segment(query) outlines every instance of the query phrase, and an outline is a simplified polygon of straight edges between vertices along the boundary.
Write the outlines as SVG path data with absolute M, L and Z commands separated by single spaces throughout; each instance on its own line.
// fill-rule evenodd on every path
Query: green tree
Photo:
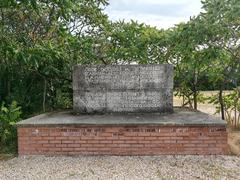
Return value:
M 188 105 L 192 108 L 197 109 L 198 96 L 201 89 L 201 84 L 205 77 L 206 73 L 209 68 L 209 63 L 210 59 L 208 56 L 210 49 L 204 47 L 205 34 L 203 33 L 206 29 L 201 23 L 198 18 L 194 18 L 187 23 L 183 23 L 178 25 L 174 28 L 168 30 L 168 49 L 167 47 L 168 55 L 167 57 L 169 62 L 175 66 L 175 78 L 177 94 L 188 100 L 182 104 Z
M 102 31 L 102 27 L 107 23 L 107 16 L 103 14 L 102 9 L 108 3 L 104 0 L 97 1 L 77 0 L 55 1 L 56 0 L 44 1 L 33 0 L 29 1 L 13 1 L 1 1 L 0 12 L 0 88 L 0 101 L 5 101 L 10 102 L 16 99 L 22 107 L 22 110 L 27 113 L 39 112 L 39 108 L 45 111 L 50 108 L 55 108 L 61 105 L 60 99 L 64 99 L 64 103 L 68 108 L 71 104 L 71 74 L 72 66 L 77 63 L 81 63 L 83 59 L 80 50 L 86 48 L 85 37 L 97 34 Z
M 223 91 L 229 83 L 233 84 L 235 87 L 239 86 L 240 72 L 240 1 L 236 0 L 206 0 L 202 2 L 205 12 L 200 15 L 201 20 L 202 24 L 207 27 L 205 33 L 209 34 L 205 41 L 205 45 L 209 48 L 214 49 L 215 56 L 211 60 L 211 70 L 208 72 L 212 81 L 219 90 L 218 100 L 221 106 L 222 119 L 225 119 L 224 114 L 224 108 Z
M 100 63 L 109 64 L 126 64 L 133 63 L 146 64 L 161 63 L 165 62 L 165 58 L 164 58 L 166 51 L 164 47 L 166 44 L 165 38 L 165 34 L 164 30 L 159 30 L 153 27 L 148 26 L 144 24 L 140 24 L 134 21 L 129 22 L 119 21 L 117 22 L 111 22 L 109 26 L 107 26 L 104 32 L 98 37 L 94 38 L 95 42 L 93 43 L 95 44 L 93 52 L 95 52 L 96 57 L 94 58 L 101 60 Z

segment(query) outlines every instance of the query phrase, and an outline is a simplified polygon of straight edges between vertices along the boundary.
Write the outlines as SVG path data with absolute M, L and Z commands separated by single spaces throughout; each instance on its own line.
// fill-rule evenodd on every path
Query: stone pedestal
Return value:
M 17 123 L 18 131 L 18 153 L 21 155 L 30 155 L 34 154 L 43 155 L 71 155 L 75 154 L 92 155 L 149 155 L 172 154 L 229 154 L 227 139 L 226 122 L 203 113 L 186 109 L 173 109 L 173 67 L 170 65 L 107 65 L 109 66 L 98 65 L 90 66 L 75 66 L 73 74 L 73 90 L 74 112 L 63 112 L 43 114 Z M 162 113 L 164 112 L 174 112 L 172 113 Z

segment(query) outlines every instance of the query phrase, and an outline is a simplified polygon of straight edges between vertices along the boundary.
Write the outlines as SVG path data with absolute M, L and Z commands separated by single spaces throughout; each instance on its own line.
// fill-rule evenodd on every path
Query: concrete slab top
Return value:
M 17 124 L 18 127 L 46 126 L 57 126 L 61 125 L 66 126 L 71 126 L 94 125 L 102 126 L 109 125 L 118 126 L 125 125 L 145 125 L 149 126 L 153 125 L 172 126 L 176 125 L 179 126 L 183 126 L 187 125 L 194 126 L 226 126 L 226 122 L 220 119 L 202 112 L 198 111 L 193 111 L 183 108 L 175 108 L 173 113 L 169 114 L 165 113 L 162 114 L 158 113 L 141 113 L 135 114 L 131 113 L 119 114 L 105 114 L 101 115 L 97 114 L 93 115 L 88 115 L 84 114 L 77 115 L 70 111 L 54 112 L 42 114 L 19 122 Z

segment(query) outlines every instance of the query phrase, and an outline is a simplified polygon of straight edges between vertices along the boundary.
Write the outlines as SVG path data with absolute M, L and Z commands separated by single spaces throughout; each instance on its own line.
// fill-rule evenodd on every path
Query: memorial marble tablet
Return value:
M 73 74 L 73 106 L 75 111 L 81 113 L 101 113 L 124 112 L 173 112 L 173 99 L 172 95 L 173 87 L 173 69 L 172 65 L 164 64 L 162 65 L 78 65 L 74 67 Z

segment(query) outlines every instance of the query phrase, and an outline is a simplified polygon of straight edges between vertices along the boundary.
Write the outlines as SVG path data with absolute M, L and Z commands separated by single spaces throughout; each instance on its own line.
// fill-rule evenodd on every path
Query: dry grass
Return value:
M 240 156 L 240 131 L 231 131 L 229 128 L 228 137 L 228 143 L 232 153 Z
M 198 110 L 199 110 L 208 114 L 213 115 L 219 117 L 220 117 L 220 116 L 219 112 L 218 114 L 215 114 L 216 110 L 214 105 L 212 104 L 210 104 L 206 102 L 207 103 L 202 104 L 204 103 L 199 103 L 198 106 Z M 173 101 L 174 106 L 181 106 L 182 104 L 182 99 L 176 96 L 174 96 Z M 219 92 L 217 91 L 201 91 L 201 93 L 205 96 L 209 96 L 207 97 L 215 95 Z M 227 93 L 230 91 L 225 91 L 225 93 Z

